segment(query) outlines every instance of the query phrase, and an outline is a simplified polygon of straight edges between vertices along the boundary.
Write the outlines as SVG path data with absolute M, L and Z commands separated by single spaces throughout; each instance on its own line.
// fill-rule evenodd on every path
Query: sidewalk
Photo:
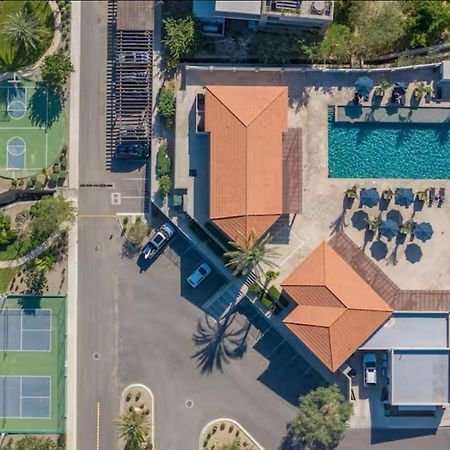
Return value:
M 68 272 L 68 294 L 67 329 L 66 392 L 66 440 L 67 450 L 77 450 L 77 318 L 78 266 L 78 225 L 76 221 L 69 233 Z M 74 206 L 78 208 L 79 166 L 79 133 L 80 111 L 80 84 L 81 36 L 81 1 L 72 1 L 71 32 L 71 60 L 75 70 L 70 79 L 70 117 L 69 140 L 69 165 L 70 169 L 69 180 L 69 188 L 65 194 L 74 202 Z

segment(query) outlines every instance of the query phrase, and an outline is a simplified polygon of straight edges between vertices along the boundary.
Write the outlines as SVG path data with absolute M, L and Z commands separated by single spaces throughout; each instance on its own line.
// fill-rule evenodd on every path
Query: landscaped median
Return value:
M 205 426 L 200 435 L 200 450 L 264 450 L 262 446 L 237 422 L 232 419 L 224 418 L 212 421 Z
M 145 386 L 141 384 L 133 384 L 125 388 L 122 393 L 120 405 L 120 415 L 116 422 L 119 438 L 119 448 L 130 449 L 152 450 L 154 447 L 154 400 L 152 392 Z

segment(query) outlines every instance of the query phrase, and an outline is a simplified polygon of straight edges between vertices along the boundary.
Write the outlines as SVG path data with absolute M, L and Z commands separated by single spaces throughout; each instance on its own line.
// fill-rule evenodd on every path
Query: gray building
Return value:
M 449 405 L 449 313 L 421 312 L 395 312 L 385 324 L 372 335 L 360 349 L 364 351 L 381 351 L 387 354 L 386 363 L 388 398 L 389 404 L 404 410 L 420 410 Z
M 207 24 L 223 24 L 225 20 L 234 19 L 248 21 L 249 29 L 271 32 L 323 32 L 327 26 L 333 22 L 333 2 L 322 0 L 248 0 L 244 1 L 236 0 L 193 0 L 193 11 L 195 16 Z

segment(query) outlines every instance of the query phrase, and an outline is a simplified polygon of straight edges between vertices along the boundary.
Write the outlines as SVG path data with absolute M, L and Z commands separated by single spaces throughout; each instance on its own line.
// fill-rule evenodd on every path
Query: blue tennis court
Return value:
M 51 340 L 50 336 L 51 326 L 51 309 L 4 309 L 0 311 L 0 350 L 7 351 L 50 351 L 51 347 Z
M 50 404 L 51 378 L 48 376 L 0 376 L 0 417 L 9 418 L 50 418 Z

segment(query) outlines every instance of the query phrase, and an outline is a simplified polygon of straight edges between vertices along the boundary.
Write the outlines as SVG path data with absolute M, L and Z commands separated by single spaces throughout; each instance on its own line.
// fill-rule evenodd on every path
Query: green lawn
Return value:
M 2 431 L 8 433 L 38 433 L 55 434 L 64 432 L 65 398 L 65 335 L 66 331 L 65 320 L 65 296 L 46 296 L 42 297 L 20 296 L 10 295 L 6 301 L 5 307 L 9 309 L 51 309 L 50 351 L 2 351 L 0 369 L 0 376 L 46 376 L 51 377 L 50 386 L 50 418 L 2 418 Z
M 23 256 L 31 250 L 31 241 L 27 239 L 24 240 L 19 237 L 9 244 L 0 246 L 0 261 L 13 260 Z
M 37 51 L 29 54 L 25 54 L 20 55 L 20 60 L 17 68 L 27 67 L 37 61 L 45 52 L 50 45 L 53 38 L 54 20 L 52 12 L 47 1 L 33 0 L 31 4 L 37 16 L 49 31 L 49 35 L 37 50 Z M 2 25 L 8 15 L 18 13 L 23 7 L 26 1 L 15 1 L 10 0 L 6 1 L 0 1 L 0 30 Z M 4 59 L 10 62 L 11 58 L 11 54 L 15 54 L 17 49 L 0 34 L 0 61 Z
M 10 284 L 12 280 L 18 271 L 20 269 L 16 268 L 7 268 L 3 269 L 0 269 L 0 292 L 8 292 L 9 290 Z

